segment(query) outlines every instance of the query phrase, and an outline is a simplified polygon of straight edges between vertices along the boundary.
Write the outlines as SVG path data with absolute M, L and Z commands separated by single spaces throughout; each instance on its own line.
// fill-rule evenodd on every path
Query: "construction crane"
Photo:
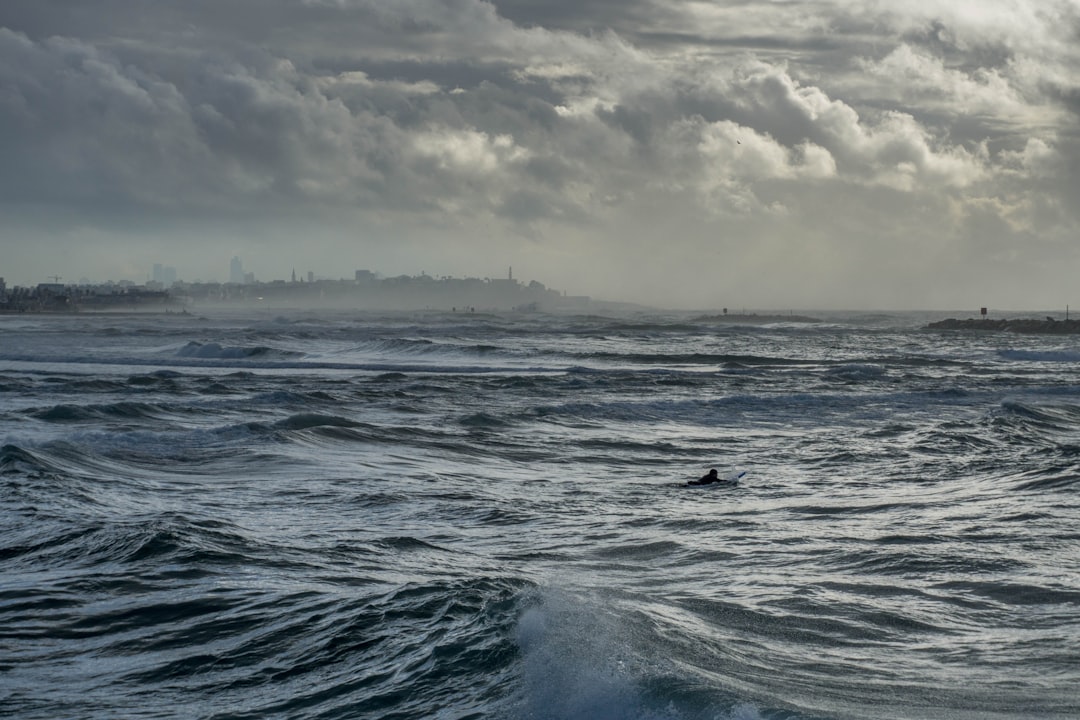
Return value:
M 53 280 L 55 283 L 59 283 L 62 278 L 61 276 L 55 275 L 53 276 L 47 276 L 48 278 Z

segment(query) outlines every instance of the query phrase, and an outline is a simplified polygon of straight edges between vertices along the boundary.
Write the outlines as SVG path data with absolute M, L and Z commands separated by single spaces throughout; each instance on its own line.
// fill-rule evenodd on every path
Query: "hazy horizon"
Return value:
M 885 316 L 912 316 L 925 320 L 980 318 L 982 307 L 920 307 L 900 308 L 878 307 L 781 307 L 736 305 L 728 306 L 675 306 L 625 301 L 584 293 L 579 297 L 587 300 L 560 305 L 545 300 L 532 307 L 527 296 L 514 301 L 464 303 L 440 297 L 437 291 L 423 291 L 404 301 L 401 294 L 389 293 L 379 299 L 378 292 L 352 295 L 345 293 L 331 296 L 279 295 L 225 299 L 215 299 L 195 296 L 188 305 L 182 284 L 174 290 L 177 299 L 185 302 L 184 307 L 208 312 L 267 311 L 378 313 L 412 313 L 424 311 L 480 315 L 525 313 L 618 316 L 646 314 L 705 317 L 710 316 L 793 316 L 798 318 L 839 322 Z M 1060 307 L 986 307 L 988 320 L 1041 319 L 1049 317 L 1077 319 L 1077 309 L 1064 304 Z M 80 314 L 141 313 L 159 314 L 177 311 L 176 306 L 130 306 L 78 308 Z M 281 281 L 290 282 L 288 278 L 269 278 L 245 287 L 281 288 Z M 316 278 L 333 284 L 353 282 L 348 278 Z M 229 281 L 199 281 L 209 285 L 227 285 Z M 118 284 L 114 279 L 90 285 Z M 548 286 L 547 290 L 562 293 L 561 289 Z M 307 280 L 298 278 L 297 283 L 306 284 Z M 486 279 L 472 277 L 451 279 Z M 48 316 L 56 311 L 43 311 Z M 76 285 L 65 280 L 61 284 Z M 8 282 L 9 291 L 15 286 Z M 197 281 L 180 281 L 193 284 Z
M 10 285 L 32 286 L 60 275 L 64 282 L 148 279 L 155 262 L 174 267 L 183 281 L 225 282 L 233 255 L 261 280 L 303 275 L 348 279 L 358 268 L 394 275 L 466 276 L 536 280 L 568 294 L 675 309 L 728 308 L 914 310 L 993 307 L 1059 308 L 1080 303 L 1074 279 L 1080 262 L 1080 43 L 1080 8 L 1073 2 L 854 3 L 686 3 L 656 0 L 533 3 L 522 0 L 162 0 L 89 0 L 75 4 L 7 0 L 0 9 L 0 275 Z

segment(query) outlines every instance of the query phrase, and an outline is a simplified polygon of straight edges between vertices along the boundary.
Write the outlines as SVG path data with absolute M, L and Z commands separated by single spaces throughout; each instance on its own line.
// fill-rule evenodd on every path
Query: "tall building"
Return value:
M 170 288 L 177 280 L 177 272 L 174 266 L 165 266 L 160 263 L 154 263 L 153 268 L 152 281 L 164 288 Z
M 230 283 L 239 284 L 244 284 L 245 280 L 245 276 L 240 258 L 234 255 L 230 263 Z

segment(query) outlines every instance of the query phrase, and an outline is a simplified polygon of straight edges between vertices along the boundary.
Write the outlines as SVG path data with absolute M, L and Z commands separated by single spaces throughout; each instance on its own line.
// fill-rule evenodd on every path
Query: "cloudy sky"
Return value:
M 2 0 L 0 12 L 0 273 L 10 285 L 65 280 L 147 279 L 154 262 L 175 266 L 183 280 L 226 280 L 233 254 L 262 281 L 312 271 L 320 277 L 351 277 L 354 270 L 455 276 L 532 278 L 567 292 L 674 307 L 939 309 L 1080 307 L 1080 0 L 851 1 L 847 0 Z

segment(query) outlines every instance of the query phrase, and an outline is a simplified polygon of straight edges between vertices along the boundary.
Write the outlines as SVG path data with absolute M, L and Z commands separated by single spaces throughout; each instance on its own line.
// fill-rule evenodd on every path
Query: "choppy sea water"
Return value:
M 193 315 L 0 316 L 0 716 L 16 718 L 416 718 L 605 719 L 1078 718 L 1080 709 L 1080 338 L 929 332 L 915 315 L 835 316 L 820 324 L 727 325 L 689 315 L 600 316 L 317 313 L 297 312 Z M 705 490 L 677 486 L 711 468 L 747 472 L 740 487 Z

